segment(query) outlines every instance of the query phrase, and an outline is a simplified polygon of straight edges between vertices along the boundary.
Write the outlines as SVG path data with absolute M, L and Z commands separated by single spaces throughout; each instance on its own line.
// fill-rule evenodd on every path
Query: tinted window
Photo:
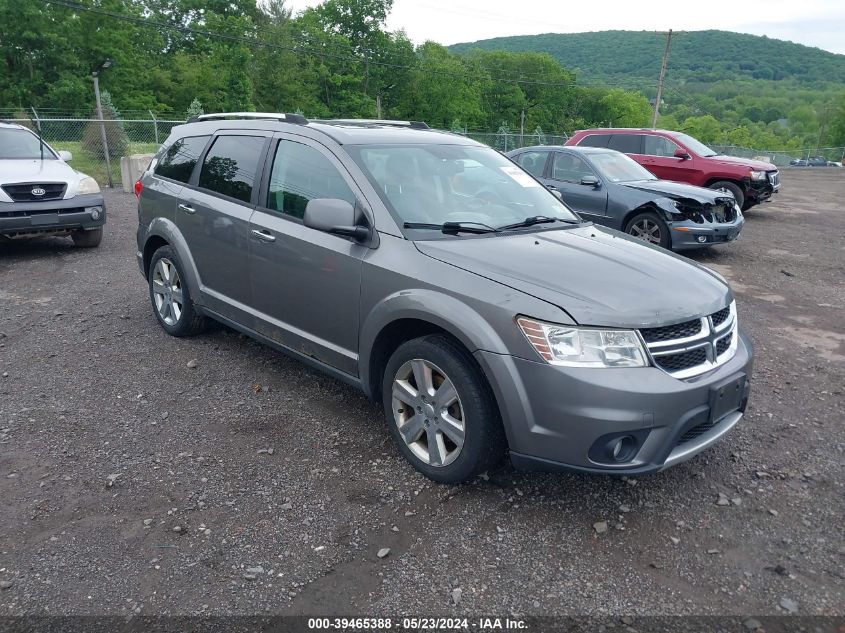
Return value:
M 275 155 L 270 179 L 267 203 L 267 208 L 301 219 L 308 201 L 319 198 L 342 199 L 354 204 L 355 196 L 343 177 L 326 156 L 310 146 L 291 141 L 281 140 Z
M 547 153 L 545 152 L 530 151 L 521 154 L 516 158 L 516 162 L 524 169 L 533 175 L 538 178 L 542 178 L 547 158 Z
M 583 159 L 572 154 L 566 153 L 556 153 L 553 165 L 553 179 L 563 181 L 580 183 L 581 179 L 585 176 L 594 176 L 593 172 Z
M 167 149 L 154 170 L 157 175 L 173 179 L 184 183 L 188 182 L 199 157 L 210 136 L 199 136 L 197 137 L 188 137 L 177 140 Z
M 199 186 L 224 195 L 246 202 L 250 201 L 253 186 L 265 139 L 261 137 L 241 136 L 218 136 L 205 158 L 199 180 Z
M 645 135 L 644 140 L 644 147 L 643 154 L 664 157 L 673 157 L 676 150 L 681 148 L 672 141 L 664 137 L 652 135 Z
M 607 147 L 610 136 L 609 134 L 592 134 L 586 136 L 579 141 L 578 146 L 600 147 Z
M 632 134 L 613 134 L 608 145 L 609 148 L 625 153 L 631 153 L 638 154 L 642 153 L 642 135 Z

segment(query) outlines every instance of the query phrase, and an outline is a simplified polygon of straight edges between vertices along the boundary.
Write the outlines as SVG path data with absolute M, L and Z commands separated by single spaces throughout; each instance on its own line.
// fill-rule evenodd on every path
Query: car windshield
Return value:
M 678 133 L 673 136 L 688 148 L 698 155 L 702 157 L 714 156 L 718 154 L 710 148 L 693 137 L 683 133 Z
M 40 159 L 42 155 L 41 150 L 41 143 L 38 137 L 26 129 L 13 128 L 0 129 L 0 159 Z M 45 143 L 43 146 L 43 157 L 46 159 L 56 159 L 55 155 Z
M 602 179 L 612 182 L 628 182 L 658 179 L 650 172 L 628 156 L 619 152 L 611 151 L 599 153 L 591 153 L 589 157 L 593 165 L 599 172 Z
M 570 210 L 555 196 L 524 170 L 493 149 L 482 146 L 419 144 L 410 145 L 346 146 L 349 153 L 362 169 L 386 205 L 402 223 L 428 224 L 430 230 L 446 223 L 457 223 L 495 230 L 532 219 L 542 218 L 542 222 L 532 222 L 531 226 L 543 224 L 543 228 L 554 227 L 557 222 L 581 222 L 580 218 Z

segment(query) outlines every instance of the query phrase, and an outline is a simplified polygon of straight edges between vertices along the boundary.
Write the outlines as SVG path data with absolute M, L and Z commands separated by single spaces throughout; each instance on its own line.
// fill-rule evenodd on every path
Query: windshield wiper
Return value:
M 434 223 L 412 222 L 404 222 L 403 227 L 413 229 L 423 229 L 440 230 L 446 234 L 456 234 L 462 232 L 466 233 L 481 234 L 495 232 L 499 232 L 500 229 L 478 222 L 453 222 L 438 224 Z
M 499 227 L 499 230 L 506 230 L 518 228 L 534 226 L 533 225 L 556 222 L 562 222 L 572 224 L 577 224 L 578 222 L 570 220 L 566 220 L 558 218 L 554 218 L 546 216 L 531 216 L 519 222 Z

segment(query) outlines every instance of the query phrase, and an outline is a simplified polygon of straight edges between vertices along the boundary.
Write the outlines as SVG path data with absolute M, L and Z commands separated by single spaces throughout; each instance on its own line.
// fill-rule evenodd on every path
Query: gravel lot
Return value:
M 460 614 L 842 614 L 845 610 L 843 513 L 845 390 L 845 179 L 840 170 L 785 170 L 777 201 L 751 210 L 740 242 L 693 256 L 729 278 L 738 297 L 740 317 L 756 346 L 757 359 L 749 412 L 742 424 L 714 449 L 665 473 L 634 479 L 515 472 L 508 464 L 465 487 L 439 487 L 416 474 L 391 445 L 380 410 L 352 389 L 222 327 L 194 339 L 171 339 L 156 325 L 134 258 L 135 202 L 131 195 L 107 193 L 110 217 L 102 247 L 92 251 L 76 250 L 66 238 L 0 245 L 0 602 L 0 615 L 35 614 Z

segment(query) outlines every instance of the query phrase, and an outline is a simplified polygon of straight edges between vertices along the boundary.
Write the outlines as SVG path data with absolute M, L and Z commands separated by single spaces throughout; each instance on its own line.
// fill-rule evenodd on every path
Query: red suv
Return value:
M 713 189 L 730 191 L 743 210 L 768 199 L 780 189 L 779 172 L 775 166 L 767 162 L 719 154 L 689 135 L 679 132 L 660 130 L 624 128 L 604 128 L 578 131 L 567 141 L 566 145 L 605 147 L 626 153 L 660 179 L 671 180 Z

